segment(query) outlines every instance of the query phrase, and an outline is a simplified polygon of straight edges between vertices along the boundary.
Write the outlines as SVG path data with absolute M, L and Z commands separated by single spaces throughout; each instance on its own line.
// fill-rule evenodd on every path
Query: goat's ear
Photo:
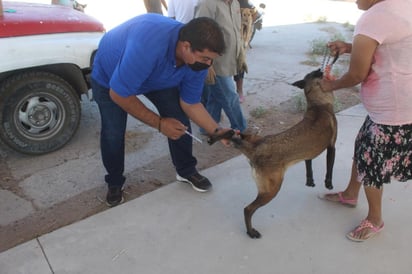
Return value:
M 303 80 L 299 80 L 301 81 L 297 81 L 293 83 L 292 84 L 292 85 L 297 87 L 301 89 L 303 89 L 305 85 L 305 81 Z

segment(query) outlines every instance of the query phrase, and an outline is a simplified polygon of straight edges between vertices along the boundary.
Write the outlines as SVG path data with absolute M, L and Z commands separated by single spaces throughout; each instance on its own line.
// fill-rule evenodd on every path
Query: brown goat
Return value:
M 323 74 L 319 69 L 306 75 L 304 79 L 291 84 L 304 90 L 307 103 L 307 108 L 302 121 L 285 131 L 278 134 L 263 136 L 242 134 L 237 137 L 232 130 L 221 136 L 210 136 L 208 142 L 212 144 L 221 138 L 231 139 L 235 147 L 241 151 L 249 160 L 258 191 L 256 199 L 244 209 L 244 217 L 248 235 L 252 238 L 260 238 L 261 234 L 252 227 L 252 216 L 256 210 L 271 201 L 277 194 L 281 187 L 285 173 L 288 167 L 301 161 L 305 161 L 307 178 L 306 185 L 314 187 L 311 161 L 327 148 L 327 170 L 325 178 L 325 187 L 332 190 L 332 173 L 335 155 L 335 144 L 337 136 L 337 122 L 333 107 L 334 98 L 332 92 L 324 92 L 321 88 L 320 84 Z

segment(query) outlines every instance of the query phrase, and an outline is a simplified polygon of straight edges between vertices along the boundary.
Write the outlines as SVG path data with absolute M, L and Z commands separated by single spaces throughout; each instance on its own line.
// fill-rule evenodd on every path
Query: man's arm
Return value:
M 165 0 L 161 0 L 161 2 L 164 7 L 166 11 L 168 11 L 168 7 L 166 1 Z
M 336 90 L 338 89 L 351 87 L 356 85 L 360 83 L 366 79 L 370 70 L 373 60 L 373 56 L 376 49 L 378 45 L 377 41 L 371 38 L 364 35 L 356 35 L 351 47 L 350 44 L 346 44 L 344 52 L 351 52 L 351 55 L 349 69 L 342 77 L 338 79 L 333 81 L 329 81 L 325 79 L 322 80 L 322 88 L 326 91 Z
M 144 0 L 144 4 L 147 12 L 151 11 L 150 1 L 148 0 Z
M 158 115 L 146 107 L 142 101 L 134 95 L 126 97 L 121 96 L 111 89 L 110 94 L 111 99 L 117 104 L 125 111 L 131 115 L 135 118 L 148 125 L 158 130 L 165 135 L 171 139 L 175 140 L 180 138 L 184 133 L 185 135 L 186 126 L 179 121 L 173 118 L 162 118 Z
M 212 134 L 219 126 L 213 119 L 204 107 L 202 103 L 192 104 L 188 104 L 181 100 L 180 99 L 180 104 L 183 110 L 190 119 L 199 126 L 204 129 L 208 134 Z
M 217 124 L 204 107 L 202 103 L 192 104 L 188 104 L 181 100 L 180 99 L 180 104 L 183 110 L 190 119 L 200 127 L 204 129 L 211 136 L 218 136 L 223 135 L 227 132 L 233 129 L 229 128 L 222 128 Z M 221 142 L 226 146 L 230 146 L 230 140 L 225 139 L 221 139 Z M 239 131 L 236 130 L 235 133 L 239 135 Z

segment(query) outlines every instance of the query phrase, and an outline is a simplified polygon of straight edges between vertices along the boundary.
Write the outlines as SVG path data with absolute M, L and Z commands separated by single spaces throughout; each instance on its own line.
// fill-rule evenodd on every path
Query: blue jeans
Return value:
M 108 89 L 101 86 L 92 79 L 92 86 L 93 96 L 98 105 L 101 119 L 100 147 L 103 164 L 107 172 L 104 179 L 109 186 L 121 186 L 125 183 L 124 171 L 125 149 L 125 134 L 128 114 L 115 103 L 111 100 Z M 179 92 L 177 88 L 168 89 L 150 92 L 145 95 L 156 107 L 162 117 L 170 117 L 178 120 L 188 127 L 188 131 L 192 132 L 190 121 L 180 106 L 179 99 Z M 186 177 L 192 175 L 197 172 L 196 167 L 197 161 L 192 152 L 193 140 L 186 134 L 177 140 L 168 139 L 169 151 L 177 173 L 182 177 Z
M 216 76 L 216 80 L 215 84 L 211 85 L 205 84 L 202 98 L 204 103 L 205 107 L 214 120 L 219 123 L 221 119 L 221 113 L 222 108 L 228 118 L 230 122 L 231 128 L 240 130 L 242 132 L 246 129 L 247 123 L 243 115 L 235 85 L 231 76 L 226 77 L 220 76 Z

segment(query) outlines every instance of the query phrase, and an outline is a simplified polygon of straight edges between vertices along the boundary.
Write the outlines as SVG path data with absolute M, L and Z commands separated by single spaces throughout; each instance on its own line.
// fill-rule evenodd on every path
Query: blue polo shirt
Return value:
M 204 81 L 207 74 L 207 70 L 196 72 L 185 65 L 176 68 L 176 59 L 175 54 L 179 31 L 183 24 L 173 19 L 157 14 L 150 13 L 135 17 L 109 31 L 102 37 L 94 60 L 92 78 L 103 87 L 110 88 L 123 97 L 144 94 L 148 92 L 169 88 L 178 87 L 181 99 L 188 104 L 192 104 L 200 102 Z

